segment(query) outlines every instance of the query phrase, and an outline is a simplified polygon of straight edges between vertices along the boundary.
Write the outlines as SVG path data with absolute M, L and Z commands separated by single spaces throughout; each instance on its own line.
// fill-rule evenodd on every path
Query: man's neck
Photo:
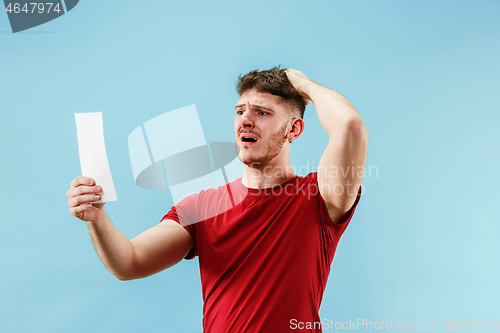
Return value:
M 244 174 L 242 180 L 243 185 L 249 188 L 269 188 L 281 184 L 295 176 L 294 172 L 289 162 L 286 164 L 272 165 L 268 165 L 256 168 L 245 165 Z

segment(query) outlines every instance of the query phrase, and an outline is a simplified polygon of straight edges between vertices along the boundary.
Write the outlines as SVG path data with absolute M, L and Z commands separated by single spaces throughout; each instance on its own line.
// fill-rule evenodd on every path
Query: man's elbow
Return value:
M 116 278 L 121 281 L 128 281 L 138 279 L 142 277 L 141 275 L 141 271 L 137 265 L 137 263 L 133 264 L 130 264 L 125 267 L 121 267 L 121 269 L 109 269 L 110 273 Z
M 122 273 L 110 271 L 111 274 L 116 278 L 121 281 L 128 281 L 132 280 L 137 279 L 136 277 L 131 274 Z
M 362 117 L 358 114 L 348 117 L 345 121 L 345 126 L 349 131 L 358 132 L 356 133 L 366 132 L 366 128 Z
M 134 278 L 129 276 L 119 275 L 114 275 L 118 280 L 123 281 L 128 281 L 136 279 Z
M 360 143 L 366 146 L 368 145 L 368 135 L 366 127 L 363 120 L 360 115 L 354 115 L 345 120 L 345 132 L 347 135 L 348 139 L 353 140 Z

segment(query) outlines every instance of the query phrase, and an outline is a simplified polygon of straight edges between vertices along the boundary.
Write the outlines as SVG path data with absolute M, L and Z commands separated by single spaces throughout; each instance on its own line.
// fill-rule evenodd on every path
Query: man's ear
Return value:
M 289 133 L 295 141 L 303 132 L 305 127 L 305 123 L 304 123 L 303 119 L 299 118 L 292 118 L 291 125 L 291 127 Z

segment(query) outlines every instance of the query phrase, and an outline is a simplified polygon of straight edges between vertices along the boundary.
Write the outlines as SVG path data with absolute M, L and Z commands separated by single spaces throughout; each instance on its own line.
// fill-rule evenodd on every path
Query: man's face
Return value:
M 254 88 L 243 93 L 235 108 L 236 114 L 234 126 L 239 159 L 248 166 L 253 167 L 261 167 L 266 165 L 272 161 L 282 153 L 283 144 L 287 141 L 287 131 L 289 124 L 289 119 L 287 108 L 280 97 L 268 93 L 258 92 Z

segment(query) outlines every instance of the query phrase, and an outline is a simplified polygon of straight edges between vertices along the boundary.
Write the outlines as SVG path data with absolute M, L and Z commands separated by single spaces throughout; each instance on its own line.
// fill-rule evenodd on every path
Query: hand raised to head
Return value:
M 311 80 L 299 70 L 291 69 L 286 69 L 285 72 L 289 81 L 292 85 L 302 97 L 305 105 L 309 105 L 312 101 L 307 93 L 308 85 L 314 82 Z

